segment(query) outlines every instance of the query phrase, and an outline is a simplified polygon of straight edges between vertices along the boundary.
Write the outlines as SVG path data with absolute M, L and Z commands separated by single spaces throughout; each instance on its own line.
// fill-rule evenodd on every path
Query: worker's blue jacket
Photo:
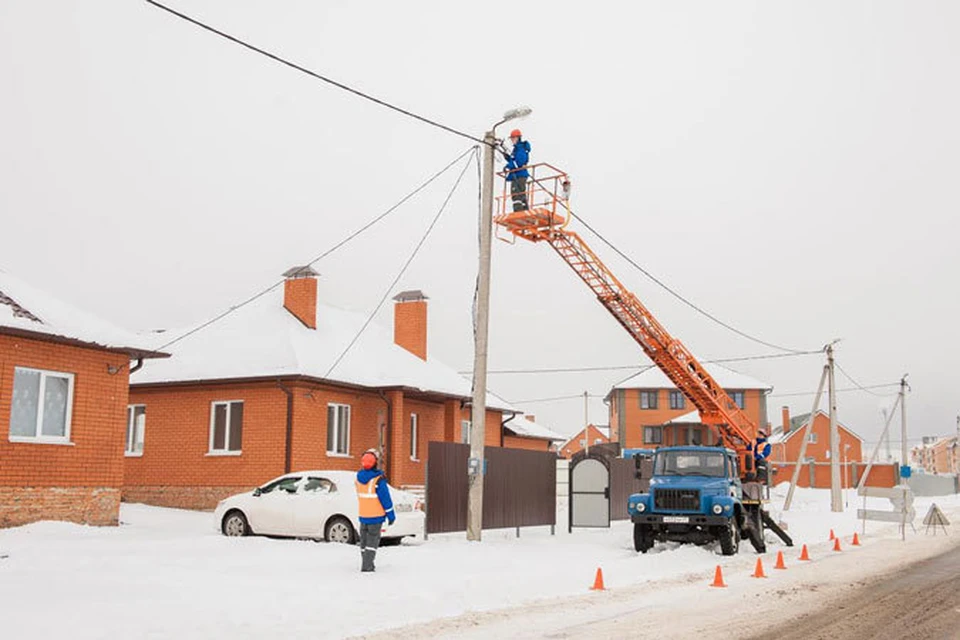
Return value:
M 381 480 L 377 483 L 376 492 L 380 502 L 386 515 L 374 518 L 359 517 L 361 524 L 382 524 L 386 519 L 392 524 L 395 519 L 395 515 L 392 500 L 390 494 L 387 480 L 382 471 L 378 469 L 362 469 L 357 472 L 357 481 L 365 485 L 377 476 L 381 476 Z
M 756 439 L 753 449 L 755 459 L 759 461 L 768 458 L 771 452 L 771 446 L 767 440 L 767 439 L 761 436 Z
M 528 165 L 531 146 L 527 140 L 520 140 L 514 146 L 512 153 L 506 157 L 508 161 L 504 168 L 505 171 L 510 171 L 506 178 L 509 182 L 519 177 L 527 178 L 529 175 L 528 171 L 524 168 L 517 171 L 511 171 Z

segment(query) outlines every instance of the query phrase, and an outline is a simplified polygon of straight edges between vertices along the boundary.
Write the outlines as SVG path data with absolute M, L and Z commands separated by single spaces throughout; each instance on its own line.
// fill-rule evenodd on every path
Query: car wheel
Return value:
M 400 546 L 402 542 L 402 537 L 391 537 L 387 538 L 381 538 L 380 545 L 382 547 L 396 546 Z
M 250 532 L 249 526 L 247 520 L 242 512 L 234 510 L 227 513 L 222 522 L 222 531 L 225 536 L 234 537 L 247 536 Z
M 324 538 L 328 542 L 332 542 L 350 544 L 355 544 L 356 540 L 356 533 L 351 523 L 346 518 L 338 516 L 331 519 L 326 525 Z

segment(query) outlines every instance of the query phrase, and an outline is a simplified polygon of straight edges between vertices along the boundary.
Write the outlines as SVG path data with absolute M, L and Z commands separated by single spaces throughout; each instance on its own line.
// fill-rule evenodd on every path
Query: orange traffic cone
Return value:
M 774 568 L 784 570 L 787 568 L 785 565 L 782 551 L 778 551 L 776 563 Z
M 853 546 L 861 546 L 861 544 L 857 533 L 855 532 L 853 536 L 852 545 Z
M 605 590 L 602 572 L 602 568 L 598 567 L 595 578 L 594 584 L 591 588 L 591 590 Z
M 834 539 L 834 544 L 833 551 L 838 552 L 842 551 L 841 550 L 840 541 L 839 537 Z
M 836 537 L 833 529 L 830 529 L 829 538 L 829 540 L 833 540 L 837 538 Z
M 802 548 L 801 554 L 798 559 L 802 561 L 809 561 L 811 560 L 808 553 L 807 546 L 804 544 Z
M 757 561 L 754 574 L 752 574 L 752 577 L 757 578 L 767 578 L 764 571 L 761 558 L 758 558 Z
M 714 587 L 727 587 L 723 580 L 721 566 L 717 565 L 715 573 L 715 577 L 713 583 L 709 586 Z

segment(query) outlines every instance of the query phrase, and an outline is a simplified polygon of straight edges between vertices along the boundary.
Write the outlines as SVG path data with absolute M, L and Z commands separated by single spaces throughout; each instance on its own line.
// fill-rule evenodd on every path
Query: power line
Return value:
M 471 147 L 426 180 L 385 211 L 333 246 L 316 257 L 304 266 L 311 266 L 331 254 L 388 216 L 441 176 L 475 148 Z M 157 348 L 157 351 L 161 351 L 194 334 L 204 329 L 278 288 L 285 280 L 281 279 L 238 304 L 233 306 L 211 319 Z
M 600 240 L 621 257 L 655 283 L 676 298 L 691 308 L 723 327 L 747 339 L 759 344 L 785 352 L 800 354 L 806 351 L 781 346 L 762 340 L 744 332 L 723 321 L 679 294 L 620 250 L 590 225 L 579 215 L 568 209 L 569 213 L 580 222 Z
M 847 373 L 839 364 L 834 361 L 834 366 L 853 384 L 859 389 L 878 397 L 889 397 L 886 395 L 877 393 L 869 390 L 868 388 L 864 387 Z
M 454 184 L 434 217 L 412 252 L 400 270 L 385 291 L 384 294 L 357 333 L 343 351 L 336 359 L 323 377 L 328 379 L 330 375 L 359 339 L 387 299 L 398 282 L 417 255 L 443 213 L 456 190 L 459 186 L 463 177 L 470 165 L 468 160 L 464 165 Z M 475 154 L 477 147 L 473 147 Z
M 618 365 L 594 366 L 515 369 L 491 370 L 487 374 L 542 374 L 559 373 L 605 371 L 628 370 L 637 369 L 645 365 Z M 805 351 L 793 353 L 766 354 L 705 360 L 702 363 L 725 363 L 772 359 L 776 359 L 806 355 L 821 354 L 821 350 L 815 351 Z M 464 375 L 472 372 L 468 370 L 458 372 Z M 647 369 L 653 365 L 646 365 Z
M 144 0 L 150 4 L 198 27 L 275 61 L 305 74 L 384 107 L 437 128 L 480 144 L 485 144 L 484 140 L 475 137 L 469 134 L 385 101 L 299 65 L 280 56 L 260 48 L 178 11 L 164 5 L 154 0 Z
M 868 390 L 873 389 L 885 388 L 899 386 L 899 383 L 887 383 L 874 385 L 845 388 L 839 388 L 834 391 L 838 392 L 865 391 L 879 397 L 891 397 L 897 394 L 877 394 Z M 767 397 L 780 397 L 803 396 L 807 396 L 816 395 L 816 391 L 808 392 L 796 392 L 771 394 Z
M 574 395 L 560 396 L 545 398 L 528 399 L 522 400 L 511 401 L 510 404 L 527 404 L 549 402 L 573 399 L 583 399 L 584 393 Z M 588 398 L 603 398 L 606 396 L 595 394 L 588 394 Z

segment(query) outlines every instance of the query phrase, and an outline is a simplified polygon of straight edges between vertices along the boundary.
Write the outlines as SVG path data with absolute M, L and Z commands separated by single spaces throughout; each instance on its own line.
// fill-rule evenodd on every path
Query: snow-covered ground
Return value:
M 667 586 L 688 591 L 691 599 L 703 593 L 717 563 L 723 566 L 732 591 L 747 583 L 757 557 L 745 542 L 740 556 L 724 558 L 708 547 L 666 545 L 644 556 L 633 552 L 629 522 L 615 523 L 612 529 L 565 531 L 523 530 L 518 540 L 513 531 L 484 532 L 484 543 L 467 543 L 459 533 L 380 550 L 377 574 L 360 574 L 357 548 L 305 541 L 223 537 L 214 530 L 210 514 L 123 504 L 119 528 L 94 528 L 47 521 L 0 532 L 0 586 L 0 618 L 6 638 L 218 637 L 251 638 L 273 637 L 304 638 L 346 637 L 473 612 L 523 606 L 584 594 L 610 598 L 652 597 Z M 860 531 L 852 494 L 847 512 L 830 513 L 828 491 L 798 490 L 791 513 L 783 515 L 798 546 L 786 555 L 793 562 L 801 543 L 807 543 L 821 572 L 831 561 L 829 529 L 844 537 L 845 549 L 854 530 Z M 886 565 L 883 554 L 869 555 L 870 545 L 895 544 L 897 525 L 868 522 L 863 549 L 846 549 L 848 555 L 858 554 L 879 573 Z M 908 533 L 908 544 L 924 546 L 923 529 L 919 523 L 931 501 L 937 502 L 955 523 L 960 517 L 960 498 L 917 499 L 919 534 Z M 588 594 L 597 568 L 602 566 L 608 593 Z M 770 574 L 776 550 L 783 548 L 772 539 L 765 560 Z M 872 499 L 871 508 L 889 509 L 889 501 Z M 772 510 L 776 515 L 784 493 L 777 489 Z M 681 610 L 690 601 L 673 599 Z

